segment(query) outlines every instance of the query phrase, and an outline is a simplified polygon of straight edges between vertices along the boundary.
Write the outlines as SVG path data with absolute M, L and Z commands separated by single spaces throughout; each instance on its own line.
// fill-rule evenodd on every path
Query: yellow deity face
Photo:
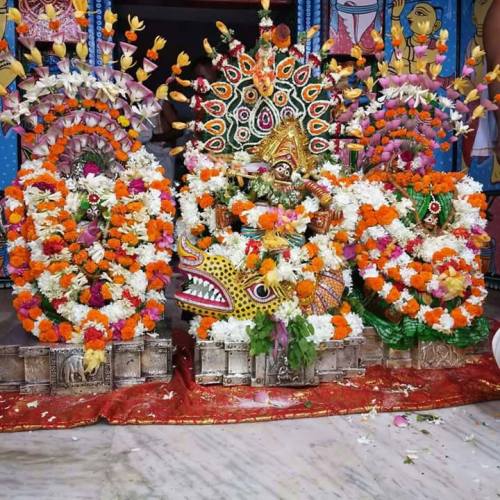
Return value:
M 441 28 L 441 23 L 437 18 L 437 13 L 434 7 L 430 3 L 424 2 L 417 3 L 407 16 L 409 22 L 410 28 L 414 34 L 421 35 L 419 34 L 430 35 Z

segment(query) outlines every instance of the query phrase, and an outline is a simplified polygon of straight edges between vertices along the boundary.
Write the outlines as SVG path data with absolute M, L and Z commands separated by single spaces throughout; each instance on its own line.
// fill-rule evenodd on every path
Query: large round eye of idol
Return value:
M 251 286 L 246 290 L 252 299 L 260 303 L 266 303 L 271 301 L 275 299 L 276 297 L 275 293 L 271 289 L 267 287 L 262 283 L 258 283 Z

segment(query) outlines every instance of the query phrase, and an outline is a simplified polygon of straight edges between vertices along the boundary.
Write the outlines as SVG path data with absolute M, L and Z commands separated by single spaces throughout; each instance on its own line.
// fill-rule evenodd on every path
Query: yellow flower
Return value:
M 209 42 L 207 38 L 204 38 L 203 41 L 203 47 L 207 55 L 210 56 L 214 53 L 214 51 Z
M 38 66 L 42 66 L 43 65 L 43 61 L 42 56 L 39 50 L 35 47 L 33 47 L 30 52 L 30 54 L 25 53 L 25 55 L 26 59 L 32 62 Z
M 446 43 L 448 39 L 449 35 L 449 33 L 447 29 L 441 29 L 439 33 L 439 39 L 442 43 Z
M 154 43 L 152 49 L 153 50 L 157 51 L 161 50 L 165 47 L 167 40 L 160 36 L 157 36 L 154 41 Z
M 333 38 L 329 38 L 329 39 L 325 41 L 321 48 L 321 52 L 323 52 L 327 53 L 330 51 L 334 44 L 334 40 Z
M 423 58 L 418 58 L 416 62 L 416 68 L 417 72 L 424 74 L 427 72 L 427 61 Z
M 369 76 L 365 81 L 366 87 L 367 85 L 367 90 L 371 93 L 375 84 L 373 77 Z
M 21 24 L 22 22 L 22 15 L 20 11 L 16 8 L 9 8 L 7 18 L 8 16 L 8 20 L 15 22 L 15 24 Z
M 126 71 L 131 68 L 136 64 L 134 61 L 132 56 L 127 56 L 123 55 L 120 59 L 120 64 L 121 70 L 125 72 Z
M 439 74 L 440 74 L 442 69 L 442 65 L 440 64 L 433 63 L 429 65 L 429 70 L 433 79 L 436 79 Z
M 404 61 L 401 59 L 396 59 L 393 63 L 393 65 L 398 75 L 401 75 L 404 69 Z
M 54 42 L 52 46 L 53 51 L 56 55 L 57 56 L 62 59 L 63 58 L 66 56 L 66 47 L 65 43 L 58 43 Z
M 375 43 L 383 43 L 383 39 L 380 34 L 377 30 L 373 29 L 370 33 L 372 38 Z
M 57 13 L 53 5 L 53 4 L 50 3 L 45 5 L 45 14 L 40 15 L 41 20 L 42 19 L 49 20 L 53 20 L 57 18 Z
M 120 125 L 125 128 L 130 126 L 130 122 L 128 118 L 126 116 L 122 115 L 120 115 L 117 120 Z
M 76 46 L 76 52 L 78 56 L 81 61 L 85 61 L 88 55 L 89 50 L 87 45 L 86 43 L 78 42 Z
M 111 9 L 107 9 L 104 14 L 104 19 L 105 23 L 112 25 L 117 22 L 118 16 L 117 14 L 112 12 Z
M 133 16 L 132 18 L 129 14 L 128 16 L 128 20 L 130 28 L 131 31 L 135 32 L 144 30 L 145 28 L 144 22 L 139 19 L 138 16 Z
M 74 17 L 77 18 L 81 18 L 85 16 L 87 12 L 88 8 L 88 4 L 87 0 L 72 0 L 72 3 L 75 10 Z
M 143 68 L 138 68 L 136 72 L 136 77 L 137 81 L 141 83 L 147 80 L 150 76 L 150 74 L 146 72 Z
M 270 4 L 270 0 L 261 0 L 261 5 L 263 10 L 269 10 Z
M 470 86 L 470 82 L 466 79 L 461 77 L 459 77 L 454 80 L 453 85 L 454 89 L 463 94 L 465 94 Z
M 156 98 L 160 100 L 164 100 L 167 98 L 168 94 L 168 85 L 166 84 L 161 84 L 157 89 L 155 94 Z
M 386 77 L 388 75 L 389 71 L 388 63 L 386 61 L 382 61 L 377 63 L 379 71 L 382 77 Z
M 26 78 L 26 75 L 22 64 L 17 60 L 13 58 L 10 62 L 10 68 L 15 75 L 21 78 Z
M 86 373 L 94 373 L 98 369 L 100 365 L 106 361 L 105 351 L 101 350 L 89 349 L 85 351 L 84 358 L 84 365 Z
M 485 75 L 485 80 L 487 83 L 491 83 L 500 78 L 500 65 L 497 64 L 493 70 Z
M 356 88 L 347 88 L 349 89 L 344 89 L 343 94 L 347 99 L 354 100 L 358 98 L 362 93 L 362 89 Z
M 440 275 L 440 280 L 446 288 L 447 291 L 444 297 L 445 302 L 454 298 L 463 296 L 465 290 L 467 286 L 466 283 L 464 274 L 459 274 L 452 266 L 446 272 Z
M 225 36 L 231 35 L 230 34 L 229 30 L 227 27 L 222 21 L 216 21 L 216 26 L 219 31 Z
M 181 74 L 182 70 L 182 68 L 189 65 L 190 63 L 189 55 L 183 51 L 182 52 L 178 54 L 176 64 L 172 65 L 172 72 L 176 75 L 177 75 Z
M 480 97 L 477 89 L 475 88 L 468 93 L 464 101 L 465 104 L 467 104 L 476 100 Z
M 483 105 L 478 105 L 474 110 L 472 114 L 472 120 L 485 116 L 486 110 Z
M 478 61 L 485 55 L 485 51 L 480 48 L 479 46 L 475 46 L 472 51 L 471 56 L 477 61 Z
M 351 56 L 355 58 L 356 59 L 361 59 L 363 56 L 361 48 L 357 45 L 354 45 L 351 49 Z
M 4 86 L 0 84 L 0 96 L 4 96 L 8 94 L 8 92 L 6 88 Z
M 318 32 L 320 28 L 320 26 L 318 25 L 313 25 L 311 28 L 310 27 L 306 33 L 306 38 L 309 39 L 313 38 Z

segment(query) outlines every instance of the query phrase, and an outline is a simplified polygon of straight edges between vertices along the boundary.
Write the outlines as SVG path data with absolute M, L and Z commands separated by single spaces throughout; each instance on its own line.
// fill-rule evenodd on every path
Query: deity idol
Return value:
M 256 49 L 249 52 L 223 23 L 216 23 L 229 47 L 228 54 L 218 54 L 205 39 L 204 47 L 222 78 L 211 84 L 202 79 L 182 83 L 192 86 L 197 93 L 190 101 L 192 107 L 205 111 L 204 120 L 175 126 L 194 130 L 197 135 L 186 147 L 184 158 L 188 172 L 179 198 L 181 213 L 179 246 L 180 269 L 187 279 L 183 290 L 175 295 L 180 307 L 197 315 L 192 323 L 192 331 L 200 338 L 212 338 L 218 330 L 227 331 L 226 340 L 238 331 L 248 340 L 246 326 L 252 331 L 263 316 L 287 327 L 299 316 L 304 316 L 309 334 L 314 335 L 313 323 L 328 325 L 316 333 L 324 338 L 340 338 L 361 331 L 359 320 L 342 301 L 344 289 L 344 264 L 341 244 L 335 238 L 340 212 L 331 207 L 332 171 L 338 171 L 338 159 L 333 155 L 335 126 L 330 122 L 340 104 L 334 75 L 328 70 L 315 77 L 331 45 L 331 40 L 325 43 L 319 54 L 310 54 L 304 64 L 304 41 L 316 33 L 317 27 L 302 36 L 297 44 L 292 45 L 290 31 L 286 25 L 274 26 L 269 15 L 268 2 L 263 2 L 260 24 L 260 37 Z M 177 94 L 175 98 L 188 100 Z

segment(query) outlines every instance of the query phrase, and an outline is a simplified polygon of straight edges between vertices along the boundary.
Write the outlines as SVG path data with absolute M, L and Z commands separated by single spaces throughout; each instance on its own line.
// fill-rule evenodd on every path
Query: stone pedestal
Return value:
M 82 346 L 70 344 L 54 344 L 40 343 L 33 337 L 24 332 L 19 324 L 7 332 L 0 333 L 0 391 L 19 392 L 25 394 L 45 393 L 56 394 L 74 394 L 106 392 L 116 388 L 154 380 L 170 381 L 173 373 L 172 357 L 173 353 L 172 341 L 165 322 L 159 322 L 157 329 L 158 336 L 154 338 L 150 337 L 112 343 L 107 346 L 105 351 L 106 361 L 93 373 L 85 373 L 83 367 L 84 352 Z

